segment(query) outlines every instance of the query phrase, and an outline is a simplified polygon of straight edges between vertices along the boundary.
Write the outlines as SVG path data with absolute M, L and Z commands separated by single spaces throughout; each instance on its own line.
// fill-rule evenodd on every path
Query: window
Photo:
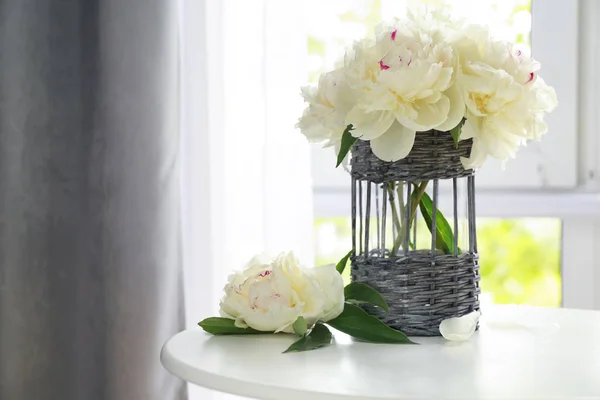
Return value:
M 562 294 L 560 269 L 561 257 L 561 220 L 554 218 L 517 218 L 513 219 L 491 218 L 479 218 L 478 223 L 478 234 L 479 252 L 483 256 L 480 261 L 481 285 L 483 295 L 490 301 L 500 304 L 513 303 L 556 307 L 560 306 Z M 335 263 L 348 252 L 351 241 L 351 230 L 350 219 L 345 217 L 316 217 L 315 224 L 316 265 Z M 343 274 L 346 282 L 350 282 L 350 274 L 347 269 Z M 427 229 L 421 218 L 418 230 L 422 231 Z
M 577 93 L 577 64 L 561 72 L 557 66 L 563 65 L 551 49 L 550 40 L 558 40 L 566 46 L 577 47 L 577 5 L 547 0 L 542 7 L 538 2 L 527 0 L 500 0 L 474 1 L 452 0 L 407 0 L 403 1 L 367 0 L 326 2 L 310 0 L 304 2 L 307 32 L 307 79 L 314 83 L 321 72 L 332 68 L 348 44 L 373 30 L 375 24 L 385 16 L 399 15 L 409 6 L 446 7 L 459 14 L 489 25 L 496 36 L 518 43 L 524 53 L 531 53 L 542 62 L 543 77 L 556 88 L 561 106 L 548 118 L 549 132 L 542 143 L 532 143 L 514 160 L 502 165 L 490 162 L 477 174 L 478 204 L 478 240 L 480 244 L 482 289 L 490 299 L 497 303 L 520 303 L 545 306 L 560 306 L 562 299 L 561 259 L 564 246 L 562 236 L 563 222 L 561 208 L 567 206 L 570 194 L 577 191 L 577 124 L 575 108 Z M 333 167 L 333 155 L 315 145 L 311 149 L 315 220 L 315 263 L 337 262 L 351 247 L 350 212 L 350 184 L 347 172 Z M 559 39 L 551 30 L 558 18 L 561 26 Z M 570 56 L 577 60 L 576 49 Z M 564 82 L 565 72 L 571 75 Z M 560 194 L 549 190 L 563 190 Z

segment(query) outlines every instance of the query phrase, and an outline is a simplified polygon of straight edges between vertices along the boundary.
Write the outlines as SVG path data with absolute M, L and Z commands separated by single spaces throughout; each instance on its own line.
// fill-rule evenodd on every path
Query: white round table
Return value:
M 199 328 L 181 332 L 169 340 L 162 349 L 161 360 L 167 370 L 189 382 L 219 391 L 265 400 L 308 400 L 454 399 L 600 399 L 600 312 L 563 309 L 551 309 L 517 306 L 496 306 L 485 311 L 481 321 L 481 329 L 466 343 L 447 342 L 442 338 L 412 338 L 421 345 L 389 345 L 354 342 L 346 335 L 336 334 L 336 343 L 326 348 L 306 352 L 281 354 L 295 339 L 290 335 L 210 336 Z

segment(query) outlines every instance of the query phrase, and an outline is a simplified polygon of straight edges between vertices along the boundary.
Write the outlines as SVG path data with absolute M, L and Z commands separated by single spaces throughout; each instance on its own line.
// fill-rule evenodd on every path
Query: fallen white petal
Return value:
M 442 321 L 439 328 L 440 332 L 445 339 L 453 341 L 467 341 L 475 331 L 480 315 L 481 315 L 479 311 L 475 311 L 461 317 L 450 318 Z

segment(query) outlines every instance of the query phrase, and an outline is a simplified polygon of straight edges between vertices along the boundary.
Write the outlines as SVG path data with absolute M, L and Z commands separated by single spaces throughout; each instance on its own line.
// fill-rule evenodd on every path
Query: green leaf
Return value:
M 367 303 L 375 305 L 388 312 L 390 311 L 387 303 L 383 297 L 373 288 L 363 283 L 356 282 L 352 282 L 344 288 L 344 292 L 345 300 L 353 304 Z
M 283 353 L 298 351 L 304 351 L 316 349 L 327 346 L 331 343 L 332 339 L 332 335 L 327 327 L 319 323 L 317 323 L 308 334 L 305 335 L 286 349 Z
M 436 248 L 440 249 L 446 254 L 452 253 L 454 248 L 454 237 L 453 232 L 448 222 L 440 210 L 437 210 L 436 215 Z M 431 199 L 427 193 L 423 193 L 419 205 L 421 213 L 422 214 L 430 232 L 432 232 L 432 222 L 433 204 Z
M 346 302 L 345 302 L 343 311 L 342 312 L 336 319 L 349 317 L 358 317 L 369 316 L 369 314 L 361 308 L 359 306 Z
M 295 333 L 301 336 L 305 334 L 306 333 L 308 328 L 305 320 L 303 316 L 299 316 L 296 320 L 293 325 L 293 329 Z
M 251 328 L 240 328 L 234 325 L 234 320 L 227 318 L 215 317 L 211 317 L 203 320 L 198 323 L 199 326 L 207 332 L 216 335 L 223 335 L 246 334 L 263 334 L 268 332 L 257 331 Z
M 338 273 L 342 274 L 347 264 L 349 257 L 353 254 L 354 250 L 350 250 L 337 264 L 336 267 L 336 271 L 337 269 Z
M 365 311 L 354 305 L 346 303 L 343 312 L 336 318 L 325 323 L 332 327 L 353 337 L 360 340 L 373 343 L 386 343 L 409 344 L 413 343 L 405 334 L 386 325 L 376 317 L 368 315 Z
M 344 131 L 342 136 L 340 149 L 337 157 L 337 161 L 336 168 L 342 163 L 344 159 L 347 155 L 351 148 L 358 139 L 351 135 L 350 131 L 353 130 L 353 125 L 349 124 Z
M 450 133 L 454 141 L 456 148 L 458 148 L 458 145 L 460 138 L 462 127 L 466 121 L 464 117 L 459 124 L 455 127 L 450 130 Z

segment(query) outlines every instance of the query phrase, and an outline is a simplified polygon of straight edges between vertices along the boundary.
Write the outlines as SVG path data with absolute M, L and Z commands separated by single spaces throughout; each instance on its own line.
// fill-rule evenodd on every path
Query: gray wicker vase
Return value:
M 351 167 L 352 185 L 352 215 L 353 249 L 351 272 L 353 281 L 366 283 L 380 292 L 390 306 L 390 313 L 373 306 L 364 306 L 365 310 L 381 319 L 385 323 L 409 335 L 426 336 L 440 335 L 439 323 L 446 318 L 461 316 L 479 309 L 479 272 L 475 220 L 474 170 L 464 170 L 460 158 L 469 156 L 472 145 L 471 141 L 461 141 L 457 148 L 448 132 L 428 131 L 417 133 L 413 149 L 407 157 L 397 162 L 383 162 L 372 153 L 369 142 L 358 140 L 352 149 Z M 428 216 L 429 231 L 417 232 L 416 216 L 419 212 L 415 195 L 421 190 L 431 194 L 431 210 Z M 459 247 L 458 188 L 466 188 L 464 227 L 462 238 L 465 248 Z M 442 224 L 450 229 L 454 245 L 445 247 L 439 243 L 445 241 L 438 235 L 432 235 Z M 448 205 L 442 210 L 438 210 L 440 184 L 447 189 Z M 427 234 L 427 247 L 420 249 L 415 245 L 422 234 Z M 446 214 L 447 220 L 441 216 L 440 211 Z

